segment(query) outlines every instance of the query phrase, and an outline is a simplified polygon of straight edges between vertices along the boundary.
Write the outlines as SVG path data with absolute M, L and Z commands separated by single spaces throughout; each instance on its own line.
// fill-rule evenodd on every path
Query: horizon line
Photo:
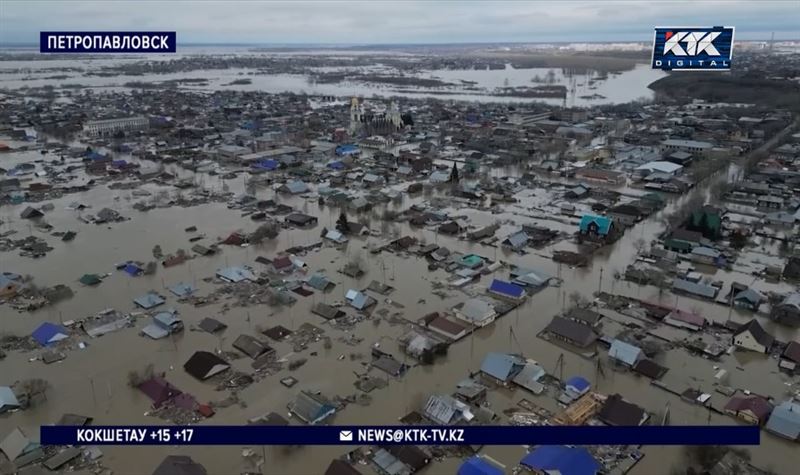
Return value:
M 245 42 L 178 42 L 176 46 L 249 46 L 272 47 L 312 47 L 335 48 L 374 47 L 433 46 L 483 46 L 520 45 L 579 44 L 631 44 L 652 43 L 650 39 L 642 40 L 570 40 L 548 41 L 500 41 L 478 42 L 423 42 L 363 43 L 359 42 L 353 43 L 338 43 L 334 42 L 312 43 L 305 43 Z M 0 42 L 0 48 L 9 47 L 38 46 L 40 42 Z M 773 41 L 777 43 L 800 41 L 800 38 L 777 40 L 763 39 L 737 40 L 741 43 L 760 42 L 769 42 Z

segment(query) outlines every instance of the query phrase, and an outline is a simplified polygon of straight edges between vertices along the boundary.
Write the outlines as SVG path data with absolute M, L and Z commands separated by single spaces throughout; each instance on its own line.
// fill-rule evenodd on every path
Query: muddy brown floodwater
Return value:
M 172 339 L 153 341 L 130 328 L 95 339 L 86 338 L 87 349 L 69 351 L 63 362 L 46 366 L 40 361 L 28 362 L 33 353 L 11 352 L 0 364 L 4 384 L 33 376 L 47 379 L 52 385 L 45 402 L 32 409 L 0 418 L 0 435 L 17 425 L 36 439 L 39 425 L 53 423 L 65 412 L 93 416 L 95 424 L 157 424 L 162 421 L 145 415 L 151 403 L 143 394 L 127 386 L 128 372 L 151 363 L 178 387 L 204 401 L 222 400 L 227 394 L 189 376 L 181 367 L 195 350 L 231 349 L 231 343 L 240 333 L 256 334 L 256 328 L 280 325 L 294 330 L 307 321 L 323 328 L 333 341 L 330 350 L 317 343 L 299 355 L 309 361 L 294 372 L 287 369 L 245 388 L 239 395 L 245 405 L 222 408 L 203 424 L 237 424 L 271 411 L 287 414 L 287 405 L 301 389 L 317 390 L 329 396 L 356 394 L 354 374 L 365 371 L 361 361 L 338 357 L 359 352 L 367 357 L 374 344 L 398 356 L 402 354 L 395 339 L 407 331 L 408 325 L 362 322 L 351 331 L 364 341 L 352 347 L 336 339 L 346 334 L 329 326 L 309 311 L 315 302 L 342 300 L 347 288 L 363 288 L 372 280 L 384 281 L 397 289 L 389 297 L 405 307 L 399 310 L 381 301 L 378 305 L 413 321 L 429 312 L 447 310 L 465 299 L 463 291 L 449 290 L 444 298 L 432 294 L 432 282 L 448 277 L 444 271 L 429 272 L 424 258 L 386 253 L 372 254 L 365 249 L 367 240 L 352 239 L 344 253 L 328 246 L 301 256 L 312 272 L 324 270 L 337 284 L 333 291 L 300 298 L 292 307 L 233 307 L 220 318 L 229 326 L 222 336 L 188 330 L 203 318 L 220 314 L 221 304 L 195 308 L 169 297 L 163 308 L 177 308 L 188 329 Z M 79 236 L 71 243 L 58 242 L 45 258 L 33 260 L 10 253 L 1 254 L 2 270 L 34 275 L 38 286 L 68 283 L 77 294 L 71 299 L 33 313 L 16 313 L 7 306 L 0 307 L 2 331 L 27 335 L 41 322 L 75 319 L 109 308 L 132 312 L 132 299 L 152 289 L 168 294 L 164 287 L 181 281 L 194 283 L 202 296 L 218 286 L 203 280 L 225 265 L 253 264 L 257 256 L 271 257 L 287 247 L 317 243 L 322 226 L 332 228 L 340 210 L 318 205 L 315 198 L 279 196 L 280 201 L 319 218 L 319 225 L 309 230 L 288 229 L 267 244 L 243 248 L 227 246 L 217 257 L 198 257 L 180 266 L 159 269 L 155 275 L 133 278 L 114 269 L 115 263 L 130 259 L 149 261 L 156 243 L 166 252 L 191 246 L 184 228 L 194 226 L 212 240 L 240 228 L 252 230 L 256 225 L 222 203 L 185 208 L 155 209 L 144 214 L 131 209 L 131 193 L 100 186 L 80 195 L 69 195 L 53 201 L 56 210 L 45 217 L 56 229 L 75 229 Z M 663 228 L 660 218 L 688 195 L 671 202 L 667 209 L 628 230 L 620 241 L 596 253 L 589 268 L 577 269 L 561 268 L 562 287 L 550 287 L 532 296 L 518 309 L 450 347 L 448 355 L 433 365 L 413 367 L 401 380 L 390 378 L 388 387 L 372 391 L 370 406 L 351 405 L 336 414 L 332 422 L 345 425 L 394 423 L 409 410 L 419 409 L 429 394 L 451 392 L 457 382 L 476 369 L 488 351 L 513 351 L 538 361 L 549 371 L 554 371 L 558 357 L 564 355 L 564 376 L 580 374 L 590 379 L 601 393 L 619 393 L 655 414 L 670 406 L 672 424 L 737 424 L 732 418 L 713 415 L 699 406 L 688 404 L 632 374 L 607 370 L 604 377 L 596 374 L 596 363 L 535 336 L 564 306 L 564 296 L 576 291 L 587 296 L 600 289 L 642 298 L 659 299 L 658 289 L 613 280 L 614 271 L 622 271 L 635 257 L 634 240 L 654 238 Z M 784 399 L 787 389 L 774 361 L 762 356 L 727 356 L 715 363 L 673 348 L 660 357 L 659 363 L 670 368 L 662 380 L 673 388 L 700 387 L 711 393 L 715 364 L 729 370 L 732 386 Z M 188 454 L 214 474 L 238 473 L 253 468 L 241 455 L 242 447 L 104 447 L 104 463 L 119 474 L 150 473 L 166 454 Z M 410 234 L 456 251 L 471 252 L 558 275 L 558 266 L 546 256 L 548 248 L 521 256 L 394 222 L 389 226 L 401 235 Z M 267 459 L 265 474 L 322 474 L 328 463 L 348 450 L 344 447 L 264 448 Z M 761 446 L 749 448 L 753 463 L 783 473 L 793 473 L 797 462 L 798 446 L 763 432 Z M 65 206 L 74 201 L 117 209 L 132 220 L 106 226 L 84 224 Z M 644 447 L 645 458 L 634 468 L 633 474 L 665 474 L 681 457 L 680 447 Z M 729 317 L 727 307 L 680 297 L 678 306 L 700 309 L 706 318 L 723 321 Z M 489 393 L 491 408 L 499 414 L 530 394 L 504 390 Z M 511 468 L 525 453 L 525 447 L 486 447 L 483 451 Z M 6 223 L 0 230 L 17 229 L 21 236 L 32 231 L 18 217 L 24 205 L 3 207 L 0 214 Z M 523 224 L 538 221 L 510 213 L 495 215 L 479 211 L 452 209 L 470 215 L 475 223 L 509 218 Z M 368 271 L 362 278 L 352 279 L 336 272 L 347 260 L 359 255 Z M 76 280 L 85 273 L 115 272 L 96 288 L 81 287 Z M 427 473 L 454 473 L 461 460 L 449 459 L 430 466 Z M 791 331 L 764 320 L 763 324 L 781 340 L 798 336 Z M 552 395 L 535 397 L 536 403 L 552 410 L 558 409 Z M 290 373 L 300 381 L 290 390 L 277 381 Z M 275 343 L 279 357 L 291 357 L 292 349 L 288 343 Z M 204 176 L 205 186 L 219 189 L 223 185 L 216 177 Z M 744 278 L 738 274 L 720 272 L 717 277 L 728 282 Z M 250 372 L 249 359 L 234 360 L 233 367 Z M 243 179 L 228 181 L 231 191 L 242 192 Z M 257 189 L 258 199 L 273 198 L 273 190 Z M 406 197 L 399 209 L 425 199 Z M 734 310 L 732 318 L 742 322 L 751 317 Z M 145 184 L 144 188 L 154 192 L 167 188 Z M 724 171 L 710 182 L 728 177 Z M 705 193 L 706 184 L 691 193 Z M 523 197 L 520 207 L 530 206 Z M 381 225 L 374 219 L 371 228 Z

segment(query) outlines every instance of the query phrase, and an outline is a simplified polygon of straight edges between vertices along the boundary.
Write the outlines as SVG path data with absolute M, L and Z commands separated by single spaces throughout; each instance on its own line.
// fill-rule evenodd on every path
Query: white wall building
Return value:
M 132 132 L 146 130 L 149 128 L 149 118 L 142 116 L 134 116 L 132 117 L 123 117 L 119 118 L 90 121 L 84 124 L 83 130 L 87 135 L 95 137 L 111 136 L 119 132 Z

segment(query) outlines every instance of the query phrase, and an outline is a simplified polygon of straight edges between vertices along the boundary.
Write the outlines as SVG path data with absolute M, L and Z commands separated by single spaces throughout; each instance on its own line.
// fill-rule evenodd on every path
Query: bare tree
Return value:
M 26 402 L 27 406 L 30 407 L 34 405 L 38 402 L 38 397 L 41 396 L 46 400 L 46 393 L 51 386 L 47 380 L 39 378 L 33 378 L 22 381 L 17 384 L 16 388 L 19 393 Z
M 157 269 L 157 262 L 155 261 L 149 261 L 145 266 L 145 268 L 143 272 L 144 275 L 154 275 Z
M 128 376 L 128 385 L 132 387 L 136 387 L 145 381 L 153 377 L 154 373 L 154 368 L 153 364 L 149 364 L 140 371 L 133 370 L 129 371 Z
M 647 243 L 643 238 L 639 238 L 634 241 L 633 246 L 636 250 L 638 255 L 641 255 L 646 247 L 647 247 Z
M 580 292 L 576 291 L 572 291 L 568 296 L 570 303 L 575 307 L 584 307 L 588 306 L 589 302 L 587 298 L 583 296 Z
M 254 244 L 258 244 L 262 242 L 267 239 L 273 239 L 279 235 L 280 229 L 276 222 L 271 221 L 261 225 L 251 234 L 249 238 L 250 242 Z

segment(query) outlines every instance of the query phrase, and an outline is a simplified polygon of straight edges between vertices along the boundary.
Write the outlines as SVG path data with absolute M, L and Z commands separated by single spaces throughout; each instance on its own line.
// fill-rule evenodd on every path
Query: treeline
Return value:
M 671 74 L 650 84 L 649 88 L 656 92 L 658 98 L 685 99 L 701 99 L 712 102 L 750 103 L 778 108 L 800 111 L 800 85 L 789 81 L 731 75 L 714 72 L 694 72 L 690 74 Z

